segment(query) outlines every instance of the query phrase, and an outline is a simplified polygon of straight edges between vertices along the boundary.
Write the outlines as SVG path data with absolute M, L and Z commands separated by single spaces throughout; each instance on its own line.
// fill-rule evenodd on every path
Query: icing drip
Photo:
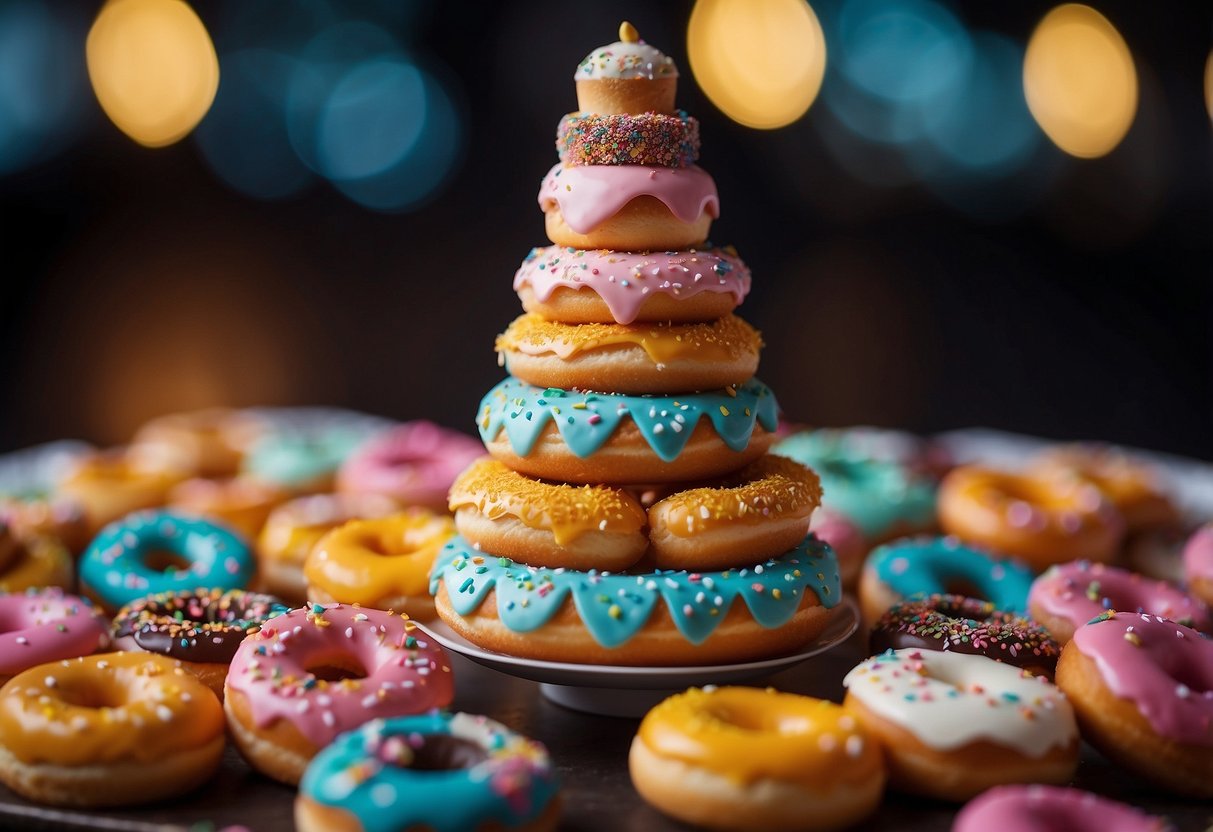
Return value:
M 675 217 L 685 223 L 694 223 L 705 212 L 714 219 L 720 215 L 719 200 L 715 184 L 710 175 L 696 164 L 681 168 L 628 165 L 591 165 L 568 167 L 558 163 L 549 172 L 543 181 L 538 197 L 540 208 L 546 212 L 558 207 L 567 225 L 575 232 L 588 233 L 616 214 L 628 203 L 639 196 L 651 196 L 661 201 Z

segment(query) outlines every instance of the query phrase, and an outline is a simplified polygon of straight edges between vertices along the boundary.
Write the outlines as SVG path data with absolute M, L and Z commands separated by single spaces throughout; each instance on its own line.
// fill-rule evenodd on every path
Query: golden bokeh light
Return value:
M 803 0 L 697 0 L 689 19 L 687 37 L 690 66 L 696 81 L 712 102 L 731 119 L 749 127 L 765 129 L 784 127 L 803 116 L 818 94 L 825 70 L 826 46 L 821 26 L 811 7 Z
M 88 73 L 99 103 L 111 120 L 125 133 L 141 145 L 157 147 L 173 144 L 191 131 L 208 111 L 218 89 L 219 69 L 215 48 L 202 22 L 190 7 L 179 0 L 109 0 L 99 13 L 85 43 Z
M 1206 107 L 1211 119 L 1213 119 L 1213 51 L 1211 51 L 1206 61 L 1204 76 L 1204 84 Z
M 1051 10 L 1040 22 L 1030 38 L 1025 55 L 1023 76 L 1025 96 L 1031 113 L 1045 134 L 1063 151 L 1079 158 L 1095 158 L 1105 155 L 1119 144 L 1133 122 L 1138 102 L 1138 80 L 1131 54 L 1123 38 L 1106 18 L 1091 7 L 1079 4 L 1067 4 Z

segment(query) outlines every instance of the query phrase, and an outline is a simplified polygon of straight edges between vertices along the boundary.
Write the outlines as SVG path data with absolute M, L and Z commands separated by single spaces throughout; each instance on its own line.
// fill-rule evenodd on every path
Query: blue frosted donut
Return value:
M 544 746 L 480 715 L 436 713 L 374 721 L 341 735 L 312 760 L 302 777 L 295 806 L 296 826 L 300 831 L 339 828 L 381 832 L 420 828 L 443 832 L 489 828 L 555 828 L 558 786 Z
M 204 588 L 225 590 L 246 588 L 255 573 L 255 559 L 249 547 L 233 532 L 208 520 L 167 511 L 142 511 L 128 515 L 104 528 L 84 552 L 79 567 L 81 589 L 112 610 L 152 594 Z M 167 568 L 158 569 L 150 560 L 166 556 Z M 174 560 L 188 565 L 181 569 L 173 565 Z
M 870 540 L 879 541 L 893 534 L 925 531 L 934 526 L 936 500 L 934 483 L 925 477 L 916 475 L 904 465 L 891 459 L 877 459 L 849 440 L 847 432 L 839 430 L 816 430 L 796 433 L 781 440 L 771 447 L 771 452 L 789 457 L 814 469 L 820 477 L 824 493 L 823 506 L 846 517 Z
M 333 428 L 312 434 L 299 432 L 271 433 L 254 444 L 242 465 L 242 470 L 256 478 L 289 490 L 302 492 L 330 490 L 336 473 L 343 462 L 367 437 L 367 433 L 345 428 Z
M 860 585 L 860 595 L 865 618 L 872 622 L 900 600 L 940 594 L 962 595 L 988 601 L 998 610 L 1027 615 L 1027 597 L 1035 575 L 1026 565 L 1014 560 L 998 559 L 987 553 L 964 545 L 953 537 L 920 537 L 900 540 L 874 549 L 866 562 Z

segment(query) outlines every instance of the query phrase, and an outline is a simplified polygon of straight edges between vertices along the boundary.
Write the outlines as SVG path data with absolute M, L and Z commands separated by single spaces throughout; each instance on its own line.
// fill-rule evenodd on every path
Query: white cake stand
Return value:
M 846 598 L 834 612 L 827 627 L 819 636 L 796 653 L 753 662 L 704 666 L 652 667 L 596 665 L 540 661 L 498 653 L 473 645 L 440 620 L 418 626 L 444 647 L 477 663 L 506 674 L 539 682 L 542 694 L 553 702 L 574 710 L 601 715 L 625 717 L 640 717 L 663 699 L 688 687 L 739 682 L 761 677 L 789 668 L 830 650 L 850 637 L 858 627 L 859 620 L 853 600 Z

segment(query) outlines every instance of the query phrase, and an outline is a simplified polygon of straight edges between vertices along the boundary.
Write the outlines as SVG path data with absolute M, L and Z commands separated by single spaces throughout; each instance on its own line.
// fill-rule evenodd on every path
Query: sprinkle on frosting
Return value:
M 1165 581 L 1153 580 L 1120 568 L 1080 560 L 1050 568 L 1034 581 L 1028 602 L 1043 615 L 1057 616 L 1077 627 L 1103 611 L 1112 609 L 1152 613 L 1200 630 L 1208 630 L 1213 624 L 1209 610 L 1203 602 L 1177 589 Z
M 654 165 L 676 168 L 688 167 L 698 159 L 700 150 L 700 123 L 683 110 L 674 115 L 651 112 L 636 114 L 595 114 L 575 112 L 565 115 L 558 124 L 556 145 L 560 161 L 568 165 Z
M 594 50 L 580 62 L 574 76 L 575 80 L 621 79 L 645 79 L 678 78 L 678 71 L 673 59 L 641 40 L 635 28 L 625 21 L 620 28 L 621 40 Z

